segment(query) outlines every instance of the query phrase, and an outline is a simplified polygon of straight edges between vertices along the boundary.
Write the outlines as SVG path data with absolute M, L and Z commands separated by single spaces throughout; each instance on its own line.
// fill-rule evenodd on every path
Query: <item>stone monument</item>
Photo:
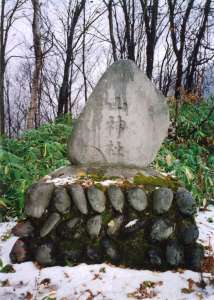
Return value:
M 113 64 L 105 73 L 100 80 L 92 93 L 88 102 L 75 127 L 68 146 L 70 162 L 74 164 L 85 165 L 117 166 L 141 168 L 148 166 L 154 159 L 161 145 L 164 138 L 166 137 L 169 124 L 169 113 L 165 98 L 160 94 L 149 80 L 132 61 L 125 61 L 121 60 Z
M 163 270 L 179 267 L 186 267 L 197 270 L 201 268 L 203 257 L 203 247 L 196 242 L 199 234 L 194 217 L 196 210 L 196 204 L 190 193 L 179 185 L 175 179 L 162 175 L 148 167 L 155 157 L 167 133 L 169 121 L 169 115 L 166 99 L 160 94 L 149 80 L 132 61 L 122 60 L 113 64 L 104 74 L 93 91 L 87 103 L 83 112 L 75 123 L 68 145 L 68 154 L 72 165 L 56 170 L 27 189 L 25 197 L 25 208 L 26 220 L 18 223 L 13 229 L 13 233 L 19 237 L 12 250 L 10 256 L 13 262 L 22 262 L 28 260 L 34 260 L 44 266 L 57 264 L 98 263 L 105 261 L 130 267 Z

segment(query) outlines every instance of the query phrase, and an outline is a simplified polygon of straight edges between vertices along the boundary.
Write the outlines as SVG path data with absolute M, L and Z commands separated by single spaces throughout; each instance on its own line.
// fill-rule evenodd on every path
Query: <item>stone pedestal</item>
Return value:
M 199 271 L 203 257 L 203 247 L 197 243 L 198 231 L 194 218 L 196 210 L 196 204 L 190 193 L 186 190 L 178 187 L 178 183 L 174 180 L 157 174 L 152 176 L 143 171 L 131 178 L 102 176 L 94 173 L 85 175 L 82 169 L 82 175 L 65 176 L 65 172 L 60 177 L 48 176 L 28 189 L 25 202 L 27 218 L 24 222 L 17 224 L 13 231 L 20 238 L 12 249 L 11 258 L 13 262 L 22 262 L 28 260 L 33 260 L 44 266 L 73 264 L 82 263 L 95 263 L 108 262 L 129 267 L 162 270 L 184 267 Z M 20 246 L 24 254 L 20 256 Z

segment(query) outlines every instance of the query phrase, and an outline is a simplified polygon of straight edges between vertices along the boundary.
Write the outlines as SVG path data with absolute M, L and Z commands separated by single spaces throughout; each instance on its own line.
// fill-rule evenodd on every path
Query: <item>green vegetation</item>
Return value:
M 66 157 L 66 145 L 68 137 L 71 131 L 71 120 L 67 118 L 55 121 L 57 122 L 43 125 L 37 130 L 35 129 L 24 132 L 20 138 L 16 139 L 11 139 L 5 138 L 1 140 L 0 147 L 0 217 L 0 221 L 3 215 L 7 212 L 7 215 L 20 217 L 22 215 L 23 209 L 24 192 L 28 186 L 43 176 L 47 175 L 51 171 L 69 163 Z
M 166 139 L 159 152 L 154 164 L 157 169 L 175 175 L 186 188 L 191 191 L 199 204 L 205 204 L 206 201 L 214 197 L 214 112 L 212 108 L 214 104 L 213 97 L 207 102 L 201 102 L 200 104 L 194 105 L 190 103 L 184 103 L 180 109 L 178 120 L 177 140 L 171 139 Z M 210 111 L 213 113 L 209 115 Z M 172 114 L 174 111 L 172 108 Z
M 19 139 L 11 139 L 5 138 L 1 139 L 0 154 L 0 220 L 5 219 L 5 215 L 21 217 L 23 212 L 23 197 L 25 189 L 33 182 L 55 169 L 68 163 L 66 156 L 66 143 L 72 127 L 70 118 L 66 117 L 53 123 L 42 125 L 38 130 L 31 130 L 24 132 Z M 180 109 L 178 118 L 177 139 L 171 138 L 167 138 L 162 146 L 156 159 L 153 164 L 158 170 L 172 174 L 178 177 L 179 181 L 189 189 L 195 196 L 199 204 L 203 203 L 205 199 L 210 199 L 214 197 L 214 142 L 213 138 L 214 128 L 214 112 L 209 115 L 213 104 L 213 98 L 210 101 L 197 104 L 185 103 Z M 174 109 L 172 108 L 171 113 L 173 118 Z M 208 114 L 209 118 L 206 120 Z
M 0 273 L 14 273 L 15 271 L 12 265 L 9 264 L 5 265 L 4 265 L 2 260 L 0 258 Z

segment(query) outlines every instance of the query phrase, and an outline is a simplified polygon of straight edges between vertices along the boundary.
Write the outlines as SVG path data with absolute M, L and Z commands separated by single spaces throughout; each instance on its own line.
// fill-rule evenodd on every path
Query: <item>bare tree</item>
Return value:
M 194 85 L 194 75 L 196 72 L 197 65 L 201 65 L 201 61 L 198 58 L 200 48 L 201 46 L 205 47 L 202 45 L 202 41 L 206 31 L 206 26 L 208 21 L 208 17 L 210 12 L 211 6 L 211 0 L 207 0 L 205 3 L 203 11 L 203 15 L 201 24 L 197 32 L 194 43 L 193 49 L 191 54 L 188 58 L 188 63 L 186 71 L 185 89 L 189 92 L 193 91 Z M 204 63 L 210 59 L 213 58 L 213 54 L 210 58 L 205 59 Z
M 14 23 L 17 20 L 16 13 L 21 9 L 22 5 L 27 1 L 25 0 L 16 0 L 12 6 L 9 2 L 10 6 L 6 9 L 7 0 L 3 0 L 1 1 L 0 22 L 0 134 L 4 134 L 5 132 L 5 116 L 4 118 L 5 113 L 4 92 L 4 83 L 6 66 L 8 59 L 6 59 L 6 50 L 8 39 L 9 33 Z
M 71 77 L 71 67 L 73 60 L 74 53 L 73 52 L 73 48 L 74 34 L 76 26 L 83 9 L 85 5 L 86 0 L 79 0 L 81 1 L 76 0 L 74 8 L 72 10 L 72 1 L 69 1 L 68 8 L 68 25 L 67 42 L 66 57 L 64 67 L 63 78 L 62 83 L 60 89 L 58 103 L 58 115 L 60 115 L 68 112 L 69 94 L 69 82 Z
M 158 17 L 159 1 L 157 0 L 150 1 L 149 6 L 147 0 L 140 0 L 142 8 L 144 18 L 146 37 L 147 35 L 146 55 L 146 61 L 147 59 L 146 68 L 146 72 L 147 75 L 151 80 L 152 76 L 154 61 L 154 55 L 155 47 L 157 40 L 157 27 Z
M 175 23 L 175 16 L 177 13 L 175 9 L 175 8 L 177 1 L 175 0 L 168 0 L 169 13 L 170 29 L 173 48 L 174 52 L 176 56 L 177 62 L 176 84 L 175 85 L 175 97 L 176 99 L 180 98 L 180 92 L 182 83 L 183 67 L 183 56 L 185 44 L 186 34 L 187 25 L 192 8 L 193 8 L 194 0 L 189 0 L 187 6 L 183 15 L 180 14 L 180 20 L 181 24 L 179 28 L 179 25 Z
M 39 0 L 31 0 L 33 8 L 33 20 L 32 24 L 33 40 L 33 45 L 35 57 L 35 64 L 32 78 L 31 99 L 29 109 L 27 116 L 27 128 L 33 128 L 37 127 L 38 121 L 38 98 L 39 100 L 41 74 L 43 57 L 42 51 L 41 38 L 41 15 L 40 6 L 41 4 Z
M 3 135 L 5 133 L 5 129 L 4 110 L 4 83 L 5 65 L 5 54 L 6 42 L 4 32 L 4 22 L 5 4 L 5 0 L 2 0 L 1 12 L 0 21 L 0 133 Z

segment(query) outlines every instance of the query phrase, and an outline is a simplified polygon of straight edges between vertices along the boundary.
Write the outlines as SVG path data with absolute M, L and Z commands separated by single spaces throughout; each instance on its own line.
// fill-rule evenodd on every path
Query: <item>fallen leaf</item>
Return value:
M 43 285 L 48 286 L 50 284 L 51 280 L 48 278 L 43 279 L 40 283 L 40 285 Z
M 8 279 L 5 280 L 0 282 L 2 287 L 5 287 L 10 286 L 10 283 Z
M 27 292 L 24 299 L 29 300 L 33 299 L 33 297 L 32 293 L 28 292 Z

